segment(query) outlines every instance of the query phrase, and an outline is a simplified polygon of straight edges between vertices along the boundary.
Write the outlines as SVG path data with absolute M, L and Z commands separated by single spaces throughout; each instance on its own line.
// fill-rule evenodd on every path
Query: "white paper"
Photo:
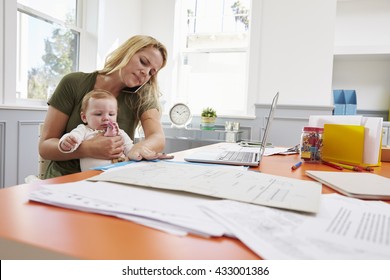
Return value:
M 379 204 L 373 204 L 335 194 L 322 195 L 320 210 L 318 214 L 306 214 L 242 203 L 226 200 L 217 201 L 205 203 L 202 207 L 206 212 L 225 226 L 239 239 L 258 255 L 266 259 L 368 259 L 390 259 L 390 248 L 388 243 L 390 227 L 388 225 L 390 217 L 389 207 L 385 208 Z M 383 246 L 377 245 L 370 247 L 370 242 L 351 240 L 350 236 L 334 236 L 326 232 L 326 227 L 336 220 L 341 208 L 346 209 L 358 217 L 362 215 L 363 211 L 380 212 L 387 220 L 387 227 L 384 232 L 387 237 Z
M 184 229 L 178 226 L 169 224 L 166 223 L 161 221 L 153 220 L 146 218 L 132 215 L 120 214 L 115 216 L 118 217 L 118 218 L 128 220 L 133 222 L 139 224 L 165 232 L 171 234 L 179 236 L 186 236 L 188 233 L 188 229 Z
M 313 115 L 309 117 L 309 121 L 308 126 L 316 127 L 320 127 L 323 128 L 325 123 L 326 124 L 333 124 L 354 125 L 362 125 L 362 116 L 356 115 Z
M 310 235 L 320 240 L 329 240 L 340 245 L 348 244 L 350 247 L 365 251 L 370 251 L 390 256 L 390 205 L 375 205 L 367 203 L 362 200 L 352 198 L 348 198 L 338 195 L 334 195 L 330 198 L 325 196 L 326 203 L 322 203 L 321 211 L 317 215 L 315 219 L 310 219 L 299 228 L 296 233 L 299 235 L 306 235 L 310 231 Z
M 295 179 L 279 176 L 275 176 L 251 171 L 223 168 L 213 165 L 199 165 L 162 162 L 150 162 L 146 165 L 138 166 L 134 165 L 125 172 L 122 170 L 113 171 L 95 176 L 88 179 L 94 181 L 106 181 L 134 185 L 156 188 L 182 191 L 215 197 L 235 200 L 257 204 L 301 211 L 314 212 L 318 211 L 322 185 L 316 182 Z
M 153 221 L 160 221 L 172 226 L 179 226 L 181 231 L 184 229 L 188 232 L 205 236 L 221 236 L 228 232 L 199 209 L 197 205 L 201 202 L 212 200 L 211 198 L 201 197 L 189 194 L 183 195 L 177 193 L 158 190 L 154 190 L 103 182 L 96 182 L 80 181 L 78 182 L 61 184 L 43 185 L 38 189 L 33 191 L 29 194 L 29 198 L 32 200 L 62 207 L 114 216 L 127 215 L 132 215 L 136 217 L 147 218 Z
M 362 123 L 365 127 L 364 146 L 363 161 L 367 164 L 378 164 L 379 158 L 379 152 L 381 148 L 381 144 L 382 144 L 380 140 L 382 135 L 383 118 L 363 117 L 362 119 Z
M 291 154 L 295 154 L 298 152 L 288 152 L 288 148 L 277 147 L 274 147 L 270 148 L 266 148 L 264 153 L 263 156 L 269 156 L 283 153 L 285 154 L 289 153 Z

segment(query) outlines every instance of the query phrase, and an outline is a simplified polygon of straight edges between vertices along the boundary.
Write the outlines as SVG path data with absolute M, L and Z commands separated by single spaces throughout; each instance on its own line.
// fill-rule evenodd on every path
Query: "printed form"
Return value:
M 376 201 L 365 201 L 334 194 L 322 195 L 320 211 L 316 214 L 305 214 L 294 212 L 225 200 L 205 203 L 202 207 L 210 215 L 222 224 L 245 244 L 260 256 L 266 259 L 319 259 L 323 260 L 338 259 L 390 259 L 390 205 Z
M 189 194 L 184 196 L 176 193 L 153 189 L 141 188 L 105 182 L 98 182 L 81 181 L 69 183 L 44 185 L 29 193 L 29 199 L 39 202 L 66 208 L 114 216 L 178 235 L 184 235 L 191 233 L 203 236 L 221 236 L 228 233 L 223 226 L 217 223 L 203 212 L 198 206 L 203 202 L 216 199 L 208 197 L 203 197 Z
M 234 200 L 256 204 L 281 208 L 306 212 L 315 213 L 318 211 L 322 185 L 316 182 L 295 179 L 239 169 L 227 168 L 222 168 L 217 165 L 209 165 L 186 163 L 178 163 L 161 161 L 140 165 L 131 165 L 126 169 L 114 170 L 100 174 L 89 179 L 91 181 L 105 181 L 153 188 L 189 192 L 214 197 Z

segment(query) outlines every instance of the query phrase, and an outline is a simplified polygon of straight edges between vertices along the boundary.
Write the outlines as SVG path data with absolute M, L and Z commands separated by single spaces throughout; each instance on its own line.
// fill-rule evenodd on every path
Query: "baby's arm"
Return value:
M 67 153 L 74 152 L 72 151 L 76 150 L 80 143 L 79 143 L 77 138 L 70 134 L 65 134 L 61 139 L 59 143 L 59 147 L 60 151 Z
M 69 133 L 64 134 L 60 139 L 58 144 L 58 148 L 61 152 L 66 153 L 70 153 L 76 150 L 79 146 L 83 140 L 86 134 L 86 126 L 84 125 L 79 125 L 78 127 L 74 129 Z
M 122 138 L 124 141 L 124 153 L 127 158 L 128 156 L 128 154 L 133 146 L 133 142 L 131 138 L 129 136 L 124 130 L 120 129 L 119 131 L 119 135 L 123 137 Z

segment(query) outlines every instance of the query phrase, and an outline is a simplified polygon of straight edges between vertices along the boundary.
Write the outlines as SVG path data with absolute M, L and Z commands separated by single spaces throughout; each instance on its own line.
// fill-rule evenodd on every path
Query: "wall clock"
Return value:
M 190 109 L 186 104 L 182 103 L 177 103 L 170 109 L 169 116 L 170 120 L 172 124 L 172 126 L 181 128 L 182 127 L 186 127 L 191 121 L 192 117 Z

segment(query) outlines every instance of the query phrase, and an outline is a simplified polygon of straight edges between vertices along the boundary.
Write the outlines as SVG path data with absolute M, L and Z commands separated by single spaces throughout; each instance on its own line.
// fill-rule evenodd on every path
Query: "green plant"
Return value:
M 215 110 L 212 108 L 211 107 L 207 107 L 202 110 L 201 117 L 211 117 L 216 118 L 217 116 L 216 110 Z

